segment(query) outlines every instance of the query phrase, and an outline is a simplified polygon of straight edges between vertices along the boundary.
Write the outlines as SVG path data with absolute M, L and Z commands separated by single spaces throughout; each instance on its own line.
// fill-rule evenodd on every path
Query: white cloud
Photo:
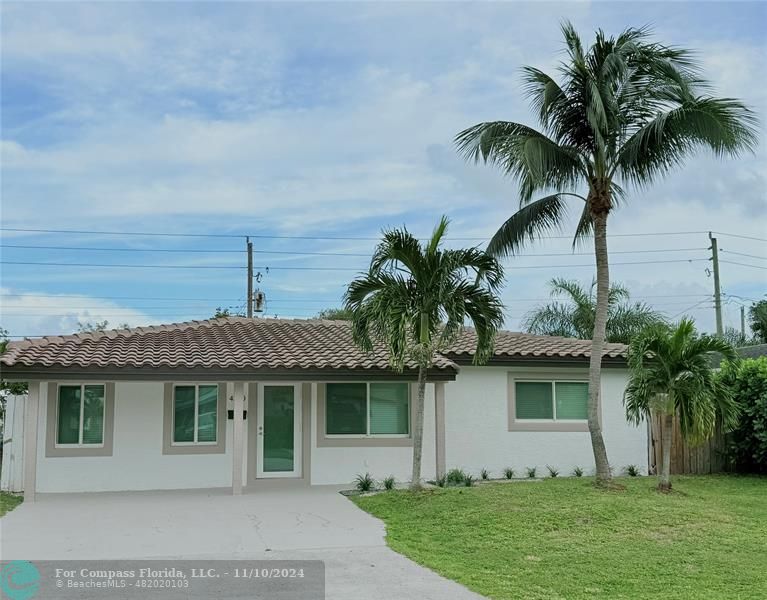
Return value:
M 131 327 L 158 324 L 168 319 L 153 318 L 139 310 L 85 295 L 53 295 L 46 292 L 22 292 L 9 288 L 0 288 L 0 320 L 3 328 L 18 336 L 28 336 L 51 335 L 77 332 L 78 324 L 99 323 L 107 320 L 111 329 L 126 324 Z

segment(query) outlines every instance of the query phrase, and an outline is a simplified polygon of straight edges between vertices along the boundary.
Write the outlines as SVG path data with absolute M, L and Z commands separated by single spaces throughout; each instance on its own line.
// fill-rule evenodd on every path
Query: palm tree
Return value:
M 593 333 L 596 308 L 595 292 L 596 282 L 592 282 L 591 286 L 588 290 L 576 281 L 555 278 L 550 281 L 551 297 L 556 298 L 564 295 L 567 301 L 563 302 L 556 300 L 536 308 L 526 315 L 523 326 L 526 331 L 536 334 L 590 339 Z M 620 284 L 611 284 L 608 296 L 608 315 L 606 327 L 606 341 L 628 344 L 632 338 L 647 326 L 663 320 L 660 314 L 644 303 L 638 302 L 629 305 L 629 291 Z
M 676 325 L 658 324 L 650 327 L 632 341 L 629 352 L 630 379 L 624 395 L 627 418 L 638 425 L 643 418 L 650 418 L 655 414 L 662 416 L 662 464 L 658 490 L 670 491 L 670 460 L 673 422 L 675 417 L 679 419 L 682 436 L 693 445 L 708 438 L 713 434 L 718 418 L 726 432 L 737 426 L 739 409 L 729 390 L 715 374 L 710 353 L 719 353 L 727 360 L 736 360 L 737 356 L 733 347 L 721 338 L 697 334 L 692 320 L 685 319 Z
M 609 287 L 608 249 L 606 236 L 608 215 L 625 196 L 623 185 L 645 188 L 668 173 L 700 148 L 710 148 L 716 156 L 736 156 L 755 147 L 757 118 L 737 99 L 713 97 L 690 51 L 650 41 L 648 28 L 627 29 L 616 37 L 608 37 L 599 29 L 594 43 L 586 50 L 571 23 L 562 26 L 568 59 L 559 66 L 559 80 L 536 68 L 524 67 L 523 84 L 541 126 L 540 131 L 520 123 L 503 121 L 480 123 L 456 135 L 457 148 L 468 159 L 494 164 L 518 182 L 520 187 L 520 209 L 503 224 L 490 242 L 487 250 L 496 257 L 514 254 L 542 233 L 561 227 L 565 221 L 567 200 L 580 200 L 580 218 L 575 231 L 575 242 L 593 234 L 596 263 L 597 297 L 590 361 L 588 420 L 599 485 L 609 483 L 611 475 L 598 417 L 601 365 L 608 311 Z
M 345 295 L 345 306 L 351 313 L 354 341 L 364 350 L 371 351 L 375 342 L 383 343 L 388 350 L 389 362 L 394 369 L 400 371 L 411 361 L 418 366 L 418 390 L 413 428 L 413 456 L 411 488 L 420 488 L 425 384 L 428 370 L 433 365 L 437 353 L 453 341 L 467 320 L 471 321 L 477 332 L 477 344 L 474 360 L 475 364 L 483 364 L 491 356 L 495 335 L 503 322 L 503 306 L 496 294 L 503 281 L 503 270 L 497 260 L 479 249 L 441 249 L 440 245 L 449 221 L 443 216 L 427 244 L 423 244 L 404 228 L 384 231 L 383 238 L 373 254 L 368 272 L 350 284 Z

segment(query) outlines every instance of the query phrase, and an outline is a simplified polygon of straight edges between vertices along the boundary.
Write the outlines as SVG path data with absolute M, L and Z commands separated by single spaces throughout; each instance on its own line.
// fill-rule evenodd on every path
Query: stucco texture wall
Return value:
M 151 382 L 117 382 L 115 389 L 115 409 L 113 455 L 104 457 L 45 457 L 45 433 L 47 418 L 47 386 L 41 386 L 41 418 L 38 436 L 37 491 L 44 492 L 110 491 L 199 488 L 231 486 L 232 477 L 231 434 L 231 421 L 227 422 L 226 454 L 163 455 L 163 384 Z
M 459 467 L 477 476 L 482 468 L 488 468 L 492 477 L 501 477 L 504 467 L 513 467 L 518 476 L 524 476 L 525 467 L 536 467 L 539 477 L 547 474 L 546 465 L 559 470 L 561 476 L 569 475 L 575 466 L 580 466 L 588 473 L 593 472 L 594 462 L 588 432 L 541 432 L 508 430 L 508 373 L 513 370 L 516 377 L 532 376 L 544 377 L 548 370 L 544 368 L 511 369 L 498 367 L 463 367 L 456 381 L 448 383 L 445 388 L 446 420 L 446 468 Z M 647 434 L 645 425 L 635 426 L 626 422 L 622 398 L 627 379 L 626 369 L 603 369 L 601 409 L 603 432 L 610 462 L 617 474 L 628 464 L 638 465 L 646 474 L 647 464 Z M 587 369 L 551 369 L 548 373 L 567 373 L 579 378 L 587 377 Z

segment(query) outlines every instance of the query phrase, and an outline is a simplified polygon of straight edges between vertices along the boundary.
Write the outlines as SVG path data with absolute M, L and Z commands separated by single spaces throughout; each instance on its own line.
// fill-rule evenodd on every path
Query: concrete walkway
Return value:
M 293 487 L 280 486 L 235 497 L 226 490 L 194 490 L 147 492 L 38 495 L 37 503 L 21 505 L 0 520 L 0 558 L 43 560 L 68 559 L 262 559 L 266 560 L 317 559 L 325 562 L 327 598 L 332 600 L 387 599 L 475 599 L 479 596 L 394 552 L 385 545 L 383 523 L 357 508 L 352 502 L 339 494 L 336 486 Z

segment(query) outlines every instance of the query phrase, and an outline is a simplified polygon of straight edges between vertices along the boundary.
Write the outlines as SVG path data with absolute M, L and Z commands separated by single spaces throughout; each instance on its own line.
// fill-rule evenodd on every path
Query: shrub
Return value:
M 368 472 L 363 475 L 357 475 L 355 482 L 355 486 L 358 491 L 362 492 L 366 492 L 370 491 L 374 488 L 375 482 L 371 475 Z
M 506 479 L 511 479 L 513 478 L 515 473 L 513 468 L 509 467 L 506 467 L 503 472 Z
M 483 468 L 482 468 L 480 472 L 481 479 L 484 480 L 488 480 L 489 478 L 489 473 L 487 469 Z
M 474 482 L 474 478 L 472 475 L 468 474 L 469 475 L 466 475 L 463 481 L 463 485 L 466 487 L 472 487 Z
M 383 486 L 385 490 L 393 490 L 395 486 L 395 480 L 394 476 L 391 476 L 391 475 L 383 479 Z
M 573 475 L 576 477 L 581 477 L 583 476 L 584 472 L 583 468 L 576 466 L 573 470 Z
M 535 478 L 536 476 L 536 467 L 529 467 L 527 468 L 526 469 L 527 477 L 530 478 Z
M 640 468 L 636 465 L 631 464 L 631 465 L 626 466 L 625 471 L 628 476 L 635 477 L 639 476 L 641 473 Z
M 767 473 L 767 357 L 743 360 L 738 363 L 724 363 L 718 375 L 721 382 L 732 391 L 735 402 L 739 405 L 741 412 L 738 427 L 727 438 L 725 451 L 730 462 L 738 472 Z
M 462 469 L 454 468 L 447 472 L 447 483 L 449 484 L 458 485 L 464 483 L 467 475 Z
M 559 471 L 551 466 L 547 465 L 547 469 L 551 478 L 555 478 L 559 475 Z
M 446 487 L 447 483 L 447 475 L 443 474 L 435 480 L 435 484 L 439 487 L 443 488 Z

